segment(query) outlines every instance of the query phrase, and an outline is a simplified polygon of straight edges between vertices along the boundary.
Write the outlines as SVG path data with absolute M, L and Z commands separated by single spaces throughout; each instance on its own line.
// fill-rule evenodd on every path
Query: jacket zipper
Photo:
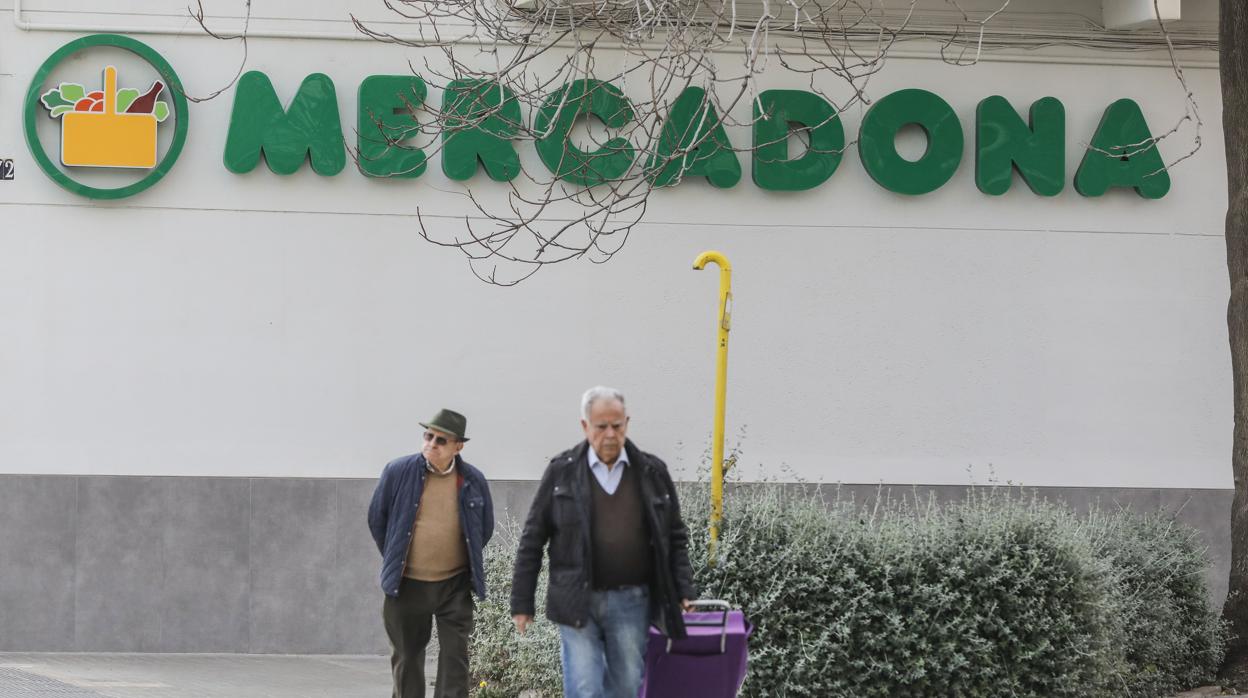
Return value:
M 475 570 L 472 558 L 472 547 L 468 535 L 467 518 L 464 509 L 466 498 L 465 492 L 471 483 L 465 478 L 463 487 L 459 493 L 459 498 L 460 502 L 459 511 L 461 522 L 461 530 L 464 536 L 465 548 L 469 564 L 469 569 L 470 583 L 475 582 L 474 578 Z M 474 587 L 473 592 L 476 592 Z
M 406 570 L 406 560 L 410 552 L 411 540 L 411 536 L 415 523 L 415 514 L 414 512 L 412 523 L 407 532 L 407 540 L 404 549 L 400 572 L 400 586 Z M 413 510 L 418 511 L 420 500 L 418 496 Z M 418 471 L 417 476 L 419 483 L 423 478 L 423 472 Z M 398 594 L 398 587 L 396 587 L 393 593 Z M 423 482 L 422 484 L 422 492 L 423 490 Z

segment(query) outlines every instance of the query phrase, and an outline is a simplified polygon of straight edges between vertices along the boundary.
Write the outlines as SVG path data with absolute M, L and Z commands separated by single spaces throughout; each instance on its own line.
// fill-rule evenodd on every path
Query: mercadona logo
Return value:
M 27 144 L 35 160 L 48 176 L 70 192 L 97 199 L 119 199 L 141 192 L 156 183 L 172 168 L 184 145 L 187 131 L 187 104 L 180 80 L 170 64 L 152 48 L 132 38 L 110 34 L 97 34 L 71 41 L 48 58 L 35 74 L 25 100 L 24 127 Z M 113 65 L 106 65 L 90 80 L 45 84 L 55 69 L 70 56 L 95 47 L 110 47 L 131 52 L 150 65 L 160 77 L 144 88 L 119 86 L 119 72 Z M 115 168 L 149 170 L 141 179 L 121 187 L 107 188 L 88 185 L 74 178 L 72 168 Z M 49 117 L 60 120 L 60 166 L 52 161 L 39 137 L 37 118 Z M 162 159 L 158 152 L 158 129 L 170 116 L 172 103 L 174 135 Z

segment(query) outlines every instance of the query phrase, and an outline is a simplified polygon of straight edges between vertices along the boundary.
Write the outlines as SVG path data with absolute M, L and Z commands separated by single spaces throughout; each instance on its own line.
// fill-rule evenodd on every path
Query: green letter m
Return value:
M 284 175 L 296 172 L 310 153 L 313 171 L 324 176 L 334 176 L 344 168 L 346 159 L 334 85 L 328 76 L 318 73 L 306 76 L 288 110 L 283 110 L 269 78 L 263 72 L 249 71 L 240 78 L 233 105 L 224 155 L 225 167 L 232 172 L 242 174 L 256 168 L 262 151 L 271 172 Z

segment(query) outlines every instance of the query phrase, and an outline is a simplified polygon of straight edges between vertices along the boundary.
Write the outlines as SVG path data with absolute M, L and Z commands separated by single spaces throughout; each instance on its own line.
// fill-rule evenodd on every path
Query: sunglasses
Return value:
M 449 441 L 446 437 L 434 434 L 433 432 L 427 431 L 422 435 L 425 442 L 433 441 L 438 446 L 445 446 Z

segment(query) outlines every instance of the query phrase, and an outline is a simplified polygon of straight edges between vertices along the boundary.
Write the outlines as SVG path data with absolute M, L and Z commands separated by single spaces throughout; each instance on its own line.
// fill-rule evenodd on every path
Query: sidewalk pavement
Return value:
M 0 653 L 0 698 L 192 698 L 384 698 L 392 693 L 388 657 L 346 655 L 140 654 L 90 653 Z M 1181 694 L 1175 698 L 1199 698 L 1222 695 L 1213 687 Z M 426 676 L 432 683 L 436 670 L 436 657 L 429 656 L 426 663 Z
M 30 653 L 0 653 L 0 698 L 31 698 L 47 696 L 70 698 L 384 698 L 392 693 L 388 656 L 195 654 Z M 437 665 L 427 661 L 427 679 L 434 679 Z

